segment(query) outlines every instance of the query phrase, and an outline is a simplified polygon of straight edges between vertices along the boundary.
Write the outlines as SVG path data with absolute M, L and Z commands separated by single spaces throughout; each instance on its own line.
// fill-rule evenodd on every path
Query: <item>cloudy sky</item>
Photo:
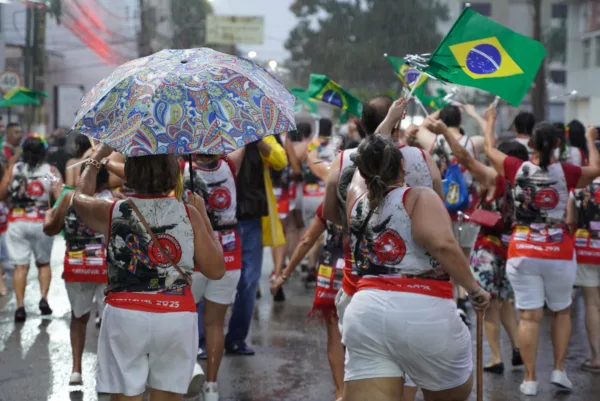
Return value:
M 230 15 L 249 16 L 264 15 L 265 21 L 265 40 L 263 45 L 249 46 L 251 45 L 240 47 L 245 51 L 256 51 L 260 60 L 269 60 L 273 59 L 281 63 L 289 55 L 284 48 L 284 43 L 291 29 L 295 26 L 296 20 L 295 16 L 290 12 L 289 8 L 293 0 L 211 0 L 216 14 L 223 15 Z

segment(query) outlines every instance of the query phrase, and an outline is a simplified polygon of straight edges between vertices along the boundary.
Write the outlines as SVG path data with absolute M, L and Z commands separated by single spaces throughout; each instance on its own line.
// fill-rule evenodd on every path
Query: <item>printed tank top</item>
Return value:
M 168 289 L 176 290 L 186 285 L 185 280 L 179 278 L 179 274 L 153 242 L 126 199 L 114 202 L 111 211 L 110 237 L 107 242 L 108 258 L 108 277 L 110 291 L 145 292 L 156 292 Z M 169 253 L 172 260 L 187 274 L 191 275 L 194 268 L 194 236 L 186 204 L 168 196 L 161 197 L 145 198 L 131 196 L 130 198 L 139 209 L 163 247 Z
M 448 281 L 449 277 L 442 269 L 437 261 L 423 248 L 416 244 L 412 237 L 412 222 L 404 206 L 404 198 L 411 188 L 403 187 L 391 190 L 379 206 L 371 215 L 368 221 L 370 210 L 368 204 L 367 194 L 362 195 L 353 207 L 350 215 L 351 244 L 352 250 L 357 254 L 356 268 L 358 275 L 363 277 L 374 276 L 385 276 L 392 277 L 407 276 Z M 356 242 L 362 237 L 359 244 Z
M 572 195 L 575 201 L 577 217 L 577 230 L 575 236 L 575 244 L 578 263 L 600 265 L 600 179 L 597 179 L 587 187 L 582 189 L 576 189 Z
M 208 215 L 210 219 L 212 227 L 216 230 L 234 226 L 237 222 L 236 212 L 237 210 L 237 199 L 235 167 L 229 159 L 224 158 L 219 160 L 212 164 L 208 165 L 202 165 L 195 162 L 193 167 L 194 175 L 194 188 L 204 199 Z M 184 169 L 184 187 L 191 190 L 189 170 L 189 163 L 186 163 Z
M 31 170 L 28 165 L 22 162 L 18 162 L 13 166 L 12 175 L 12 179 L 8 186 L 8 190 L 11 196 L 11 208 L 9 217 L 9 221 L 16 221 L 20 220 L 31 221 L 44 221 L 45 215 L 45 211 L 48 210 L 48 195 L 50 191 L 50 182 L 44 178 L 51 173 L 52 169 L 50 165 L 45 163 L 37 166 Z

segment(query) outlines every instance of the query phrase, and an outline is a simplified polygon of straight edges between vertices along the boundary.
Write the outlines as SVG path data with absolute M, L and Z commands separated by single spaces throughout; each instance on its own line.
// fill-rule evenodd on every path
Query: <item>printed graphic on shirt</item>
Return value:
M 179 278 L 179 274 L 162 253 L 159 248 L 151 239 L 144 227 L 135 214 L 130 204 L 125 201 L 121 201 L 114 207 L 109 248 L 109 259 L 112 265 L 109 271 L 109 283 L 118 283 L 119 287 L 132 291 L 156 291 L 168 288 L 175 289 L 185 286 L 185 280 Z M 151 227 L 154 233 L 160 243 L 172 258 L 174 263 L 179 264 L 181 268 L 186 268 L 180 264 L 182 257 L 182 248 L 180 242 L 175 238 L 181 235 L 192 235 L 188 240 L 193 241 L 193 235 L 189 221 L 184 211 L 180 213 L 174 213 L 173 206 L 174 199 L 153 199 L 152 208 L 153 215 L 163 217 L 163 221 L 168 219 L 169 223 Z
M 515 217 L 518 224 L 527 225 L 537 223 L 553 225 L 553 224 L 562 223 L 562 219 L 557 219 L 548 213 L 555 210 L 559 204 L 560 196 L 556 187 L 559 183 L 557 179 L 551 175 L 538 168 L 533 171 L 530 165 L 524 164 L 519 175 L 518 173 L 515 180 L 514 191 Z
M 578 229 L 575 235 L 575 242 L 577 257 L 579 263 L 594 264 L 600 264 L 600 183 L 595 182 L 585 188 L 574 191 L 574 197 L 577 210 L 577 221 Z
M 13 174 L 12 179 L 8 186 L 8 191 L 11 196 L 11 220 L 19 220 L 21 219 L 39 221 L 44 219 L 45 212 L 48 208 L 48 184 L 44 181 L 44 177 L 51 172 L 51 167 L 45 163 L 32 169 L 26 164 L 20 162 L 13 166 Z

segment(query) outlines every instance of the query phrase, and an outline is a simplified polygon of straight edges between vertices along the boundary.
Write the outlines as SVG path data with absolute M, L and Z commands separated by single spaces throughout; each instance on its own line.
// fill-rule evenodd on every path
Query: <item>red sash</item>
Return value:
M 356 293 L 357 289 L 358 282 L 361 278 L 354 272 L 353 267 L 354 261 L 351 253 L 348 249 L 344 249 L 344 263 L 345 263 L 343 271 L 342 288 L 347 295 L 351 297 Z
M 44 222 L 46 210 L 35 206 L 25 208 L 13 208 L 10 212 L 8 220 L 9 222 L 22 221 L 40 222 Z
M 551 232 L 554 229 L 548 229 L 546 234 L 540 234 L 531 231 L 530 227 L 524 226 L 517 226 L 513 232 L 509 245 L 508 254 L 508 258 L 523 257 L 560 260 L 572 260 L 574 249 L 573 238 L 564 230 L 560 229 L 560 232 L 555 233 Z
M 226 230 L 215 231 L 214 234 L 218 237 L 223 249 L 226 271 L 238 270 L 242 268 L 241 242 L 239 233 L 237 229 L 230 229 Z
M 473 249 L 485 249 L 498 256 L 504 259 L 506 259 L 508 251 L 507 247 L 501 240 L 498 236 L 493 235 L 489 235 L 479 234 L 476 242 Z
M 405 292 L 414 293 L 442 298 L 449 299 L 453 299 L 453 287 L 450 281 L 446 281 L 425 279 L 409 278 L 375 277 L 371 278 L 361 278 L 358 284 L 358 291 L 365 289 L 375 289 L 387 291 Z
M 274 187 L 273 189 L 277 202 L 278 214 L 285 216 L 289 215 L 290 203 L 289 191 L 284 191 L 279 187 Z
M 110 292 L 105 299 L 106 303 L 114 307 L 138 311 L 158 313 L 183 312 L 196 312 L 196 305 L 191 290 L 187 286 L 176 290 L 153 293 L 129 292 Z
M 592 238 L 591 232 L 586 229 L 577 229 L 575 236 L 575 247 L 577 258 L 577 262 L 584 264 L 600 265 L 600 240 Z
M 325 264 L 320 263 L 317 275 L 317 282 L 311 315 L 316 311 L 322 311 L 326 314 L 331 311 L 331 312 L 335 311 L 335 299 L 338 292 L 342 285 L 342 273 L 344 266 L 344 259 L 340 255 L 336 255 L 331 258 L 333 266 L 329 266 Z

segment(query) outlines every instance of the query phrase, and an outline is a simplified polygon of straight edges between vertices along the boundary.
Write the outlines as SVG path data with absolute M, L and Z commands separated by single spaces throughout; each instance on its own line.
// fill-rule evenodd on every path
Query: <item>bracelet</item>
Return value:
M 92 166 L 98 169 L 101 169 L 102 166 L 101 163 L 96 160 L 92 159 L 88 159 L 86 163 L 86 166 Z
M 478 287 L 475 291 L 471 292 L 468 293 L 468 296 L 472 298 L 476 295 L 481 292 L 483 288 L 480 286 L 478 286 Z

